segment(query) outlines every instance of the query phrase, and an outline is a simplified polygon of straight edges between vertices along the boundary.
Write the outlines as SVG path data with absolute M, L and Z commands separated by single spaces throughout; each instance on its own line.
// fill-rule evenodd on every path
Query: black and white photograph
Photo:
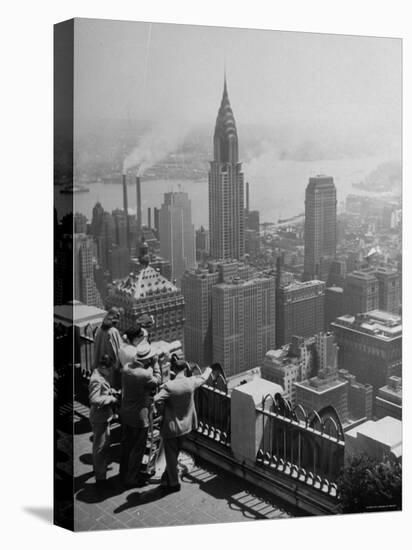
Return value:
M 74 18 L 54 26 L 54 301 L 53 305 L 54 379 L 54 523 L 76 532 L 246 522 L 264 519 L 292 519 L 307 517 L 402 511 L 402 38 L 81 18 Z

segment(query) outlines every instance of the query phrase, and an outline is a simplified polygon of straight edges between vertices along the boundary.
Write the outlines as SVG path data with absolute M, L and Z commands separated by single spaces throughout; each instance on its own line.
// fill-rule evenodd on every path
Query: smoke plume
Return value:
M 183 142 L 187 133 L 187 129 L 180 126 L 169 121 L 169 125 L 158 125 L 153 127 L 139 138 L 138 145 L 128 154 L 123 163 L 123 174 L 130 170 L 136 170 L 136 176 L 142 176 L 144 172 L 165 158 L 171 153 L 175 152 Z

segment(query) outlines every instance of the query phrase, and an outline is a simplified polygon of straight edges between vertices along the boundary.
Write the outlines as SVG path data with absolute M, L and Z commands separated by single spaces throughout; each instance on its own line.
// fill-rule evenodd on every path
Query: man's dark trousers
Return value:
M 148 428 L 139 428 L 128 426 L 127 424 L 123 424 L 122 429 L 122 451 L 120 465 L 120 475 L 123 481 L 128 484 L 138 483 L 141 470 L 142 462 L 146 446 L 148 432 Z

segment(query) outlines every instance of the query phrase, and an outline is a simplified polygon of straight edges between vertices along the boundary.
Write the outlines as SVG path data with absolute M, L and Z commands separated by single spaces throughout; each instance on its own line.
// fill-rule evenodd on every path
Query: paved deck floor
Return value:
M 74 507 L 75 521 L 75 530 L 123 529 L 127 528 L 171 526 L 246 521 L 260 519 L 286 518 L 297 515 L 297 511 L 290 508 L 279 502 L 271 495 L 217 468 L 209 463 L 199 462 L 187 453 L 181 453 L 179 462 L 182 491 L 164 496 L 160 489 L 160 476 L 164 468 L 164 457 L 159 458 L 156 475 L 150 480 L 150 484 L 140 489 L 124 490 L 118 479 L 120 445 L 116 442 L 119 438 L 115 436 L 112 451 L 113 458 L 108 475 L 110 486 L 107 490 L 97 491 L 93 474 L 91 455 L 91 431 L 87 418 L 81 414 L 75 415 L 74 475 L 75 503 Z M 59 467 L 61 472 L 70 471 L 70 462 L 65 451 L 65 435 L 60 433 L 59 444 L 60 460 Z

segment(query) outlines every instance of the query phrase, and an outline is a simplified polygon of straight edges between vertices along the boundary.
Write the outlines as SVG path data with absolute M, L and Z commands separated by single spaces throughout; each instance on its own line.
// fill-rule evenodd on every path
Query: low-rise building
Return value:
M 300 404 L 304 407 L 306 411 L 318 411 L 330 405 L 334 407 L 337 412 L 342 423 L 346 421 L 348 416 L 347 397 L 347 390 L 348 382 L 339 379 L 337 372 L 332 369 L 325 369 L 316 376 L 304 381 L 294 383 L 296 394 L 296 403 Z
M 345 432 L 345 461 L 347 462 L 353 457 L 365 454 L 378 460 L 382 460 L 387 457 L 391 457 L 397 459 L 402 457 L 402 424 L 400 420 L 387 416 L 376 421 L 369 420 Z
M 295 335 L 307 337 L 323 331 L 324 327 L 324 315 L 325 283 L 314 279 L 313 281 L 301 282 L 296 281 L 287 285 L 278 285 L 276 293 L 276 346 L 280 347 L 291 342 L 292 337 Z
M 402 379 L 397 376 L 392 376 L 388 378 L 388 383 L 378 390 L 375 400 L 376 417 L 381 418 L 388 416 L 402 420 Z
M 372 385 L 375 393 L 385 384 L 390 375 L 401 376 L 402 360 L 402 331 L 401 316 L 375 310 L 357 316 L 349 315 L 341 316 L 332 323 L 333 331 L 339 348 L 338 359 L 339 368 L 348 370 L 352 374 L 354 374 L 359 382 Z
M 369 419 L 372 417 L 373 403 L 373 387 L 369 384 L 362 384 L 356 380 L 355 376 L 351 374 L 346 370 L 340 369 L 338 372 L 340 379 L 348 381 L 348 413 L 351 420 L 356 421 L 360 419 Z

